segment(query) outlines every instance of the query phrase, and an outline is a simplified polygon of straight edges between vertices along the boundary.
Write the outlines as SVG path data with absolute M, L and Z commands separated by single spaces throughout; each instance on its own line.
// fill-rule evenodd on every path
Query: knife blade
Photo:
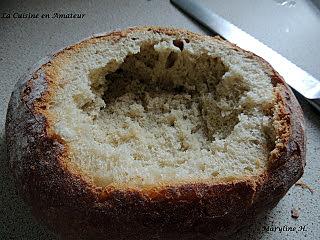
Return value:
M 250 51 L 267 60 L 279 74 L 284 77 L 286 83 L 306 98 L 313 101 L 308 101 L 320 111 L 320 81 L 315 78 L 288 60 L 272 49 L 239 28 L 205 7 L 199 1 L 187 0 L 170 0 L 172 4 L 173 4 L 179 8 L 188 15 L 210 30 L 218 34 L 227 40 L 246 50 Z

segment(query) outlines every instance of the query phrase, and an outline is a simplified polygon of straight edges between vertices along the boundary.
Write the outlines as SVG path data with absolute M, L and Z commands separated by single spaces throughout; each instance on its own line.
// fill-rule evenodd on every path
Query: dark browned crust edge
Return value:
M 282 101 L 279 117 L 287 122 L 291 134 L 284 136 L 282 150 L 270 163 L 269 169 L 258 178 L 251 178 L 220 183 L 208 184 L 187 184 L 179 186 L 169 186 L 155 189 L 147 194 L 142 191 L 109 189 L 103 190 L 92 185 L 76 174 L 68 171 L 62 162 L 63 157 L 67 150 L 59 136 L 52 136 L 47 132 L 48 120 L 37 108 L 37 104 L 46 95 L 49 82 L 41 68 L 45 64 L 50 63 L 51 57 L 47 58 L 19 80 L 11 97 L 8 109 L 6 123 L 6 137 L 8 149 L 10 167 L 15 177 L 17 187 L 21 195 L 28 204 L 32 206 L 32 210 L 37 219 L 49 226 L 52 230 L 67 239 L 162 239 L 185 238 L 183 239 L 215 238 L 233 232 L 245 223 L 253 219 L 258 214 L 274 207 L 292 185 L 302 176 L 305 163 L 305 140 L 303 116 L 301 108 L 292 92 L 283 79 L 266 61 L 247 51 L 248 57 L 256 58 L 265 67 L 265 71 L 271 76 L 274 86 L 278 86 L 277 101 Z M 164 33 L 170 35 L 178 35 L 182 33 L 195 39 L 202 36 L 182 30 L 170 29 L 155 27 L 133 28 L 100 36 L 98 38 L 109 38 L 116 41 L 131 31 L 151 31 Z M 73 45 L 52 56 L 79 46 Z M 233 45 L 231 46 L 238 51 L 245 51 Z M 89 44 L 97 39 L 84 40 Z

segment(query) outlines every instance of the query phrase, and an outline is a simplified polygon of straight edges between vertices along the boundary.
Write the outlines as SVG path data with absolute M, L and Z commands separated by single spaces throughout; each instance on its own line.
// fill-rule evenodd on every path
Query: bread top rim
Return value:
M 303 122 L 301 110 L 296 112 L 291 112 L 291 107 L 286 104 L 293 96 L 291 91 L 284 82 L 277 72 L 266 62 L 261 58 L 253 54 L 238 48 L 237 46 L 218 38 L 217 39 L 240 51 L 244 51 L 262 63 L 267 73 L 272 76 L 273 85 L 279 87 L 279 91 L 277 91 L 277 96 L 278 100 L 283 102 L 284 106 L 281 110 L 282 117 L 290 119 L 291 123 L 298 121 L 300 126 L 299 130 L 295 129 L 295 124 L 290 124 L 289 136 L 283 136 L 283 141 L 279 143 L 273 155 L 270 159 L 270 163 L 268 169 L 258 176 L 243 177 L 237 178 L 224 178 L 213 181 L 186 182 L 170 183 L 158 186 L 147 186 L 142 188 L 129 188 L 120 184 L 114 186 L 103 188 L 95 186 L 88 177 L 84 176 L 80 171 L 70 171 L 63 162 L 65 154 L 68 154 L 68 150 L 62 139 L 50 130 L 50 116 L 46 115 L 42 103 L 50 99 L 50 93 L 47 88 L 55 83 L 47 79 L 43 67 L 51 63 L 52 59 L 61 54 L 67 54 L 71 51 L 76 51 L 80 48 L 104 39 L 110 39 L 116 41 L 125 36 L 132 31 L 158 31 L 170 35 L 178 35 L 182 33 L 191 37 L 200 38 L 212 38 L 210 37 L 192 33 L 185 30 L 156 27 L 134 27 L 126 30 L 102 34 L 89 38 L 67 47 L 41 61 L 38 65 L 31 70 L 31 74 L 23 77 L 24 83 L 18 83 L 18 88 L 23 90 L 20 98 L 24 103 L 26 107 L 43 127 L 42 134 L 45 134 L 47 138 L 59 143 L 60 147 L 56 157 L 60 167 L 64 169 L 64 173 L 73 179 L 83 179 L 83 184 L 96 191 L 101 192 L 108 193 L 116 191 L 125 192 L 138 192 L 144 195 L 152 196 L 154 198 L 161 192 L 176 189 L 207 189 L 211 189 L 237 185 L 242 184 L 248 185 L 252 190 L 264 184 L 274 170 L 286 162 L 278 160 L 287 157 L 288 150 L 288 146 L 296 134 L 295 131 L 303 135 L 301 140 L 304 140 L 303 127 Z M 6 123 L 6 135 L 10 135 L 13 123 L 9 116 Z M 300 152 L 305 163 L 305 140 L 299 143 L 300 148 Z M 9 136 L 9 142 L 13 139 Z M 14 104 L 10 103 L 9 108 Z M 37 80 L 41 81 L 35 82 Z

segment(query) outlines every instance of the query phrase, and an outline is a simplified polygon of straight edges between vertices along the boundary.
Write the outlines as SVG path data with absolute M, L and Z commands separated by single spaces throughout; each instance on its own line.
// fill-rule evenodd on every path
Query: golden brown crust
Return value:
M 302 176 L 305 163 L 305 140 L 303 116 L 301 109 L 295 97 L 282 78 L 270 65 L 261 58 L 234 45 L 230 45 L 237 50 L 247 54 L 248 58 L 254 58 L 261 63 L 271 78 L 276 90 L 277 102 L 281 102 L 278 117 L 282 122 L 282 140 L 273 156 L 270 160 L 268 170 L 258 177 L 211 183 L 198 183 L 170 186 L 161 186 L 142 190 L 109 188 L 103 189 L 95 186 L 78 174 L 69 171 L 63 163 L 64 156 L 69 153 L 61 137 L 48 132 L 51 118 L 46 113 L 44 102 L 50 99 L 48 88 L 55 88 L 52 78 L 44 73 L 43 69 L 46 64 L 50 64 L 54 56 L 79 49 L 100 40 L 116 41 L 133 31 L 151 31 L 178 36 L 182 34 L 191 38 L 208 38 L 182 30 L 153 27 L 144 28 L 133 28 L 88 39 L 65 49 L 40 63 L 18 82 L 9 104 L 6 123 L 6 134 L 10 166 L 15 177 L 17 187 L 27 203 L 31 205 L 35 216 L 56 232 L 68 239 L 148 239 L 152 237 L 169 239 L 178 238 L 192 239 L 217 237 L 234 231 L 260 213 L 275 206 L 288 190 Z

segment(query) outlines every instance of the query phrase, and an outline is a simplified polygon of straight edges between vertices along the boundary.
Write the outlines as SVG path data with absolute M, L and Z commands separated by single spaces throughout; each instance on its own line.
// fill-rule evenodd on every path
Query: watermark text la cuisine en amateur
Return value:
M 34 13 L 26 12 L 28 13 L 22 12 L 10 12 L 12 13 L 6 12 L 0 12 L 0 18 L 7 19 L 81 19 L 85 17 L 87 15 L 84 13 L 61 13 L 57 12 L 49 13 Z

